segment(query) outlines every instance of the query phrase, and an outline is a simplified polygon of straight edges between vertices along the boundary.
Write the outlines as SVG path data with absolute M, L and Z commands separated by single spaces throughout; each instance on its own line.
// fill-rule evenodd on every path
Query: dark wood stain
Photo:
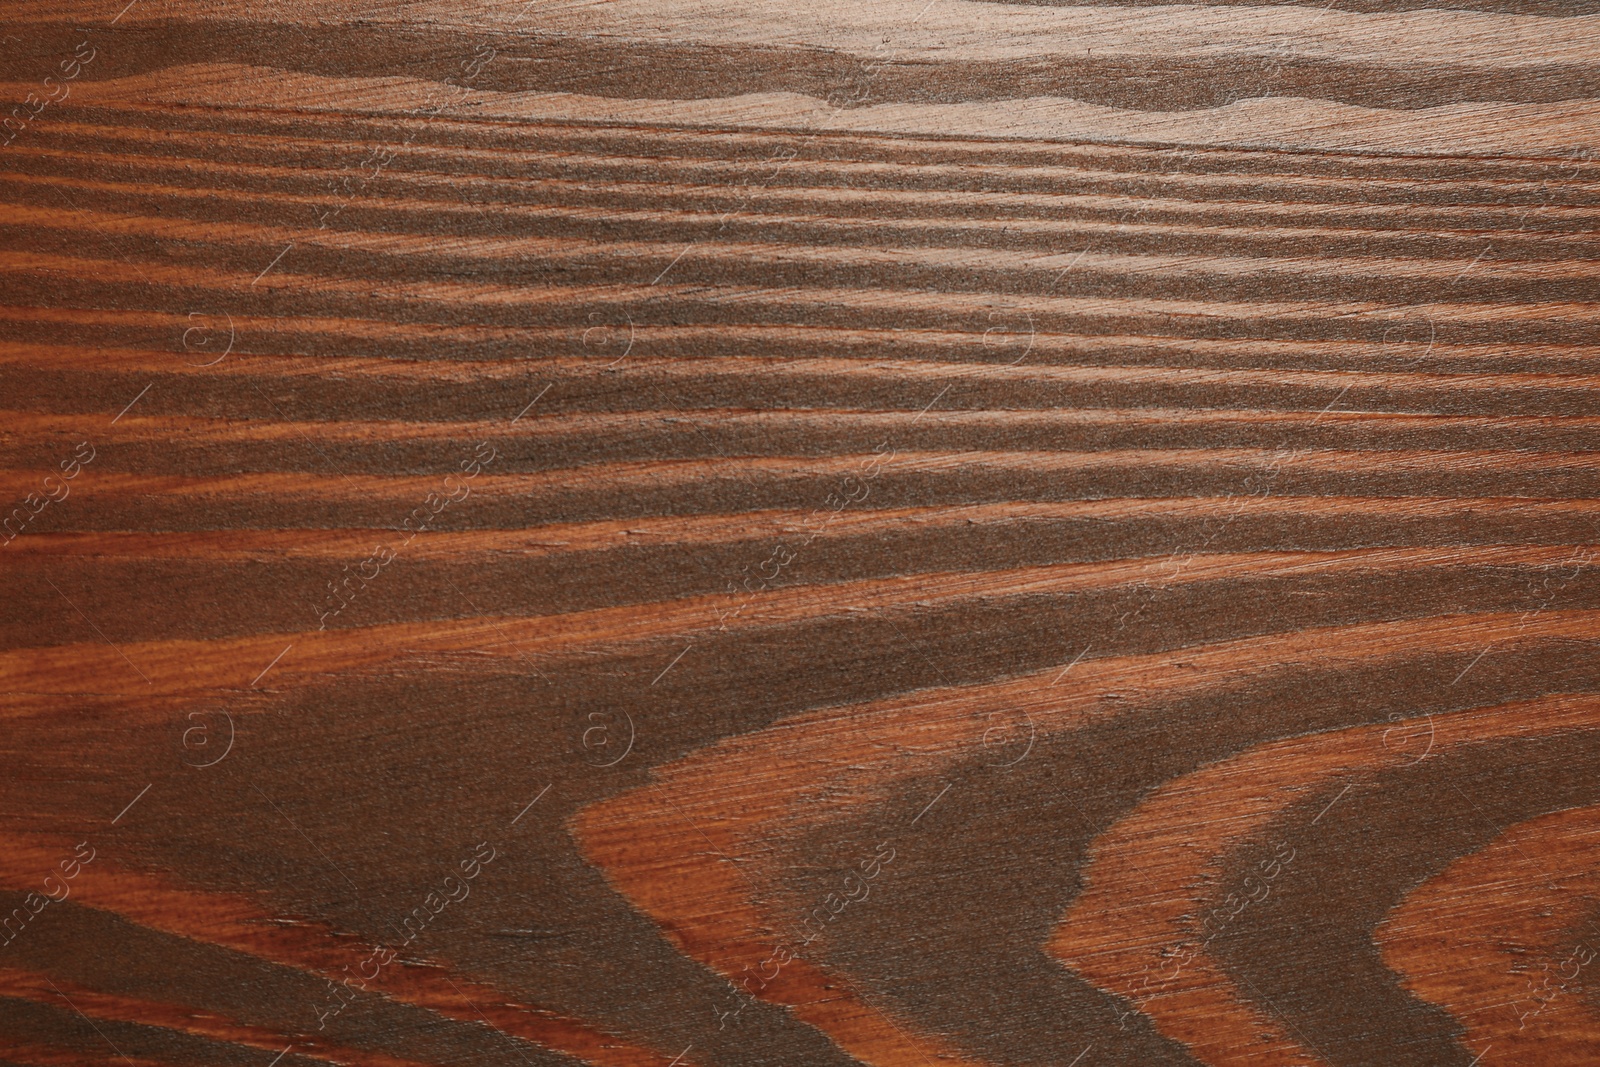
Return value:
M 1041 30 L 1008 52 L 975 34 L 936 51 L 864 53 L 873 15 L 831 6 L 838 42 L 754 6 L 618 5 L 608 32 L 569 32 L 573 10 L 378 12 L 342 1 L 238 17 L 183 3 L 85 19 L 26 6 L 0 24 L 0 80 L 21 106 L 77 48 L 95 48 L 64 96 L 0 131 L 0 350 L 0 1065 L 1010 1067 L 1579 1063 L 1600 1032 L 1592 975 L 1566 979 L 1527 1037 L 1481 1006 L 1571 961 L 1600 915 L 1600 874 L 1578 841 L 1600 806 L 1600 535 L 1600 168 L 1586 146 L 1498 155 L 1472 147 L 1485 122 L 1599 129 L 1600 57 L 1498 56 L 1495 29 L 1569 34 L 1600 9 L 1586 0 L 1335 0 L 1334 4 L 963 2 L 964 17 L 1037 27 L 1091 5 L 1131 26 L 1124 50 L 1086 52 Z M 1210 114 L 1216 130 L 1188 141 L 1118 135 L 1042 136 L 1029 118 L 1046 96 L 1165 119 Z M 1477 43 L 1420 60 L 1360 31 L 1401 11 L 1403 45 L 1482 19 Z M 1328 150 L 1317 131 L 1405 118 L 1416 132 L 1404 150 Z M 989 135 L 930 135 L 915 116 L 949 104 L 986 118 Z M 1220 10 L 1243 28 L 1210 51 L 1182 35 Z M 439 114 L 417 85 L 464 103 Z

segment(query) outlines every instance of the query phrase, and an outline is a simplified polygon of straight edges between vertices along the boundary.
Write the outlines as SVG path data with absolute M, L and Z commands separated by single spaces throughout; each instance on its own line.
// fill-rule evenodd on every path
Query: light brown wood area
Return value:
M 1600 161 L 1600 4 L 1589 0 L 1335 0 L 1315 3 L 890 0 L 869 5 L 673 0 L 370 3 L 366 0 L 17 0 L 0 23 L 0 761 L 0 1067 L 577 1067 L 1503 1067 L 1600 1062 Z

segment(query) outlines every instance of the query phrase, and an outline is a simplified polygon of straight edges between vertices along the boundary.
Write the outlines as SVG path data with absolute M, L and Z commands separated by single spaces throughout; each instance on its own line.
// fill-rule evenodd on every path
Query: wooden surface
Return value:
M 1600 1060 L 1600 269 L 1600 7 L 1589 0 L 1347 0 L 1301 5 L 887 0 L 873 5 L 671 0 L 366 3 L 361 0 L 19 0 L 0 23 L 0 80 L 13 107 L 0 146 L 0 1065 L 931 1067 L 1590 1065 Z

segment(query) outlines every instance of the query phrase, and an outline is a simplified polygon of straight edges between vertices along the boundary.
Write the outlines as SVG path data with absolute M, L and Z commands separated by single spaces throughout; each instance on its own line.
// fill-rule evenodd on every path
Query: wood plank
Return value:
M 0 338 L 0 1065 L 798 1067 L 1591 1064 L 1600 1045 L 1600 883 L 1588 854 L 1600 808 L 1600 162 L 1600 8 L 1590 0 L 1211 0 L 921 0 L 787 7 L 745 0 L 437 3 L 18 0 L 0 20 Z

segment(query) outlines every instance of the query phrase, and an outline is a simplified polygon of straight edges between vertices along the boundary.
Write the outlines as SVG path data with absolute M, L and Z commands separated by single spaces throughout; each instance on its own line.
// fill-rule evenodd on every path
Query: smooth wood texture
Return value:
M 643 0 L 438 3 L 22 0 L 0 21 L 0 81 L 15 104 L 0 142 L 0 1065 L 839 1067 L 1591 1065 L 1600 1054 L 1600 373 L 1600 7 L 1588 0 L 1335 0 L 1331 3 L 904 0 L 868 5 Z

